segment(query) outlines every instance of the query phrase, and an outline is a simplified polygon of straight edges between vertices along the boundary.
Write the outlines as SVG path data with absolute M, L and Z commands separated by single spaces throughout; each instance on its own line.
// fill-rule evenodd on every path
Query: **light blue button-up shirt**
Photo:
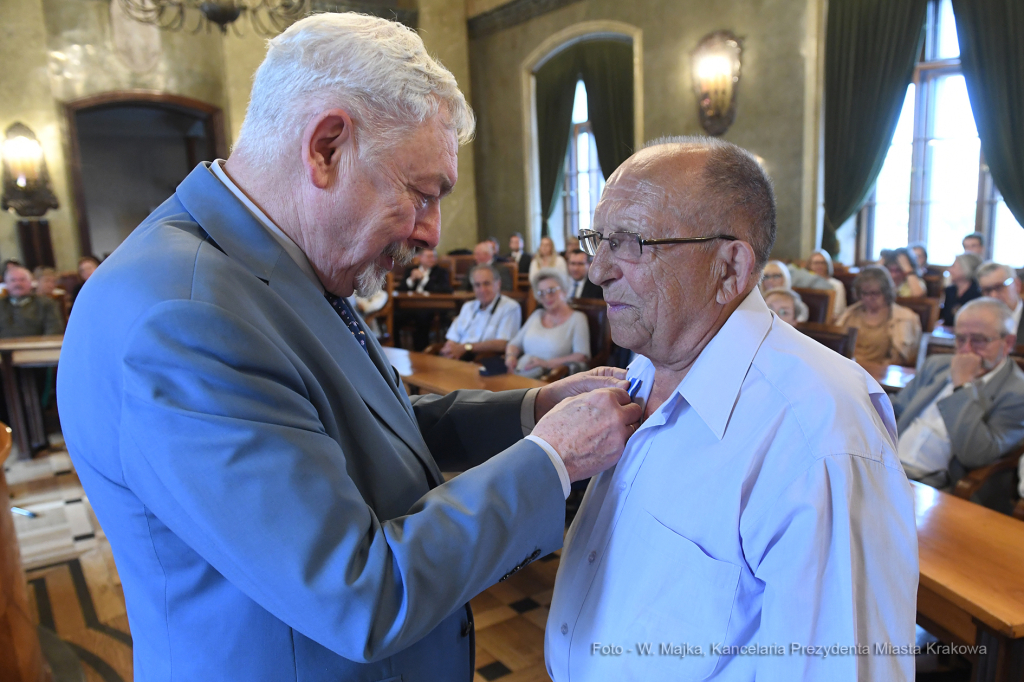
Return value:
M 918 559 L 912 492 L 895 453 L 895 422 L 888 397 L 865 371 L 775 318 L 755 289 L 705 348 L 670 398 L 632 436 L 618 465 L 593 479 L 565 543 L 545 633 L 547 671 L 556 682 L 606 680 L 769 680 L 774 681 L 913 680 Z M 629 367 L 629 376 L 642 378 L 645 400 L 656 376 L 653 364 L 641 355 Z

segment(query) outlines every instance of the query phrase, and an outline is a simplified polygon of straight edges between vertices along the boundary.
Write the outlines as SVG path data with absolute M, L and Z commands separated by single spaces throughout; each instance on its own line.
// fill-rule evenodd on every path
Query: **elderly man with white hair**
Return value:
M 599 680 L 869 680 L 904 681 L 914 679 L 914 656 L 878 655 L 874 647 L 914 645 L 918 562 L 912 492 L 896 456 L 894 415 L 883 390 L 865 371 L 771 315 L 757 287 L 776 235 L 775 206 L 771 182 L 753 156 L 732 144 L 709 138 L 681 138 L 658 142 L 633 155 L 611 175 L 596 210 L 593 231 L 580 231 L 581 246 L 595 257 L 589 277 L 603 287 L 614 342 L 639 354 L 627 372 L 642 384 L 637 395 L 645 416 L 617 465 L 593 479 L 566 539 L 547 622 L 545 649 L 548 672 L 556 682 Z
M 1024 439 L 1024 375 L 1010 356 L 1017 338 L 1011 312 L 1001 300 L 985 297 L 968 302 L 958 311 L 955 321 L 956 354 L 930 355 L 915 378 L 894 399 L 893 406 L 898 418 L 898 453 L 908 476 L 939 488 L 950 488 L 970 470 L 988 465 L 1014 448 Z M 981 491 L 979 501 L 1009 514 L 1012 507 L 1012 481 L 994 481 Z
M 986 262 L 978 269 L 976 276 L 982 296 L 995 298 L 1003 302 L 1012 313 L 1012 326 L 1014 330 L 1017 345 L 1024 344 L 1024 301 L 1020 297 L 1019 282 L 1016 270 L 1009 266 L 993 262 Z
M 137 680 L 467 681 L 473 677 L 473 623 L 468 601 L 483 589 L 562 544 L 565 499 L 571 484 L 615 463 L 639 415 L 614 370 L 590 374 L 528 392 L 462 392 L 409 400 L 398 374 L 344 300 L 355 291 L 365 297 L 379 289 L 387 271 L 418 248 L 435 248 L 440 236 L 440 200 L 456 185 L 458 145 L 473 133 L 473 116 L 451 74 L 429 57 L 415 32 L 392 22 L 356 14 L 320 14 L 302 20 L 274 40 L 255 77 L 249 109 L 230 159 L 198 166 L 98 269 L 79 297 L 62 352 L 58 391 L 65 438 L 77 471 L 112 547 L 127 601 Z M 445 484 L 438 462 L 470 469 Z

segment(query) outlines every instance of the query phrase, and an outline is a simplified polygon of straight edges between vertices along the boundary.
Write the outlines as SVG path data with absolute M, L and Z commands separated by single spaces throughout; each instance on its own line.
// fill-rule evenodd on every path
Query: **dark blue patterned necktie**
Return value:
M 352 333 L 364 351 L 368 354 L 365 332 L 361 329 L 347 303 L 346 299 L 339 297 L 329 293 L 325 293 L 325 297 L 330 304 L 336 311 Z

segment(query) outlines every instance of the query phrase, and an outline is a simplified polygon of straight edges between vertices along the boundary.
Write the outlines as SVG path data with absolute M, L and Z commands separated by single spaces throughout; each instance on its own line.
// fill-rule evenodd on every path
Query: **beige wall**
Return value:
M 586 21 L 612 20 L 634 25 L 643 31 L 644 137 L 701 133 L 691 82 L 689 53 L 704 35 L 718 29 L 729 29 L 745 40 L 737 119 L 724 138 L 761 155 L 775 183 L 778 198 L 779 232 L 775 253 L 781 257 L 797 257 L 807 253 L 814 238 L 814 209 L 817 191 L 816 177 L 818 29 L 820 0 L 736 0 L 713 4 L 700 0 L 679 0 L 668 5 L 658 0 L 583 0 L 500 32 L 470 41 L 473 103 L 479 117 L 477 179 L 481 232 L 494 233 L 502 240 L 515 231 L 527 231 L 520 68 L 527 56 L 546 38 L 574 24 Z
M 66 157 L 63 103 L 109 91 L 143 89 L 185 96 L 223 108 L 225 104 L 223 50 L 219 33 L 162 32 L 136 23 L 111 24 L 111 3 L 74 0 L 21 0 L 0 2 L 0 62 L 5 66 L 0 82 L 0 129 L 19 119 L 33 129 L 41 141 L 61 209 L 48 213 L 58 269 L 73 269 L 81 249 L 74 217 Z M 0 217 L 0 257 L 20 257 L 15 231 L 15 217 L 7 213 Z M 115 45 L 126 46 L 120 53 Z

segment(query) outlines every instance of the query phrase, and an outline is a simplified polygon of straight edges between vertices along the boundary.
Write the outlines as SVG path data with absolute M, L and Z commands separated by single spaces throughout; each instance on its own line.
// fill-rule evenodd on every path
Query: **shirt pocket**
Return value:
M 667 527 L 647 511 L 640 511 L 632 538 L 640 569 L 635 575 L 619 577 L 631 582 L 629 599 L 623 603 L 627 640 L 638 647 L 650 643 L 650 653 L 636 657 L 636 671 L 647 680 L 701 680 L 713 674 L 720 657 L 712 653 L 712 646 L 725 643 L 739 581 L 740 568 L 734 564 L 709 557 L 697 544 Z

